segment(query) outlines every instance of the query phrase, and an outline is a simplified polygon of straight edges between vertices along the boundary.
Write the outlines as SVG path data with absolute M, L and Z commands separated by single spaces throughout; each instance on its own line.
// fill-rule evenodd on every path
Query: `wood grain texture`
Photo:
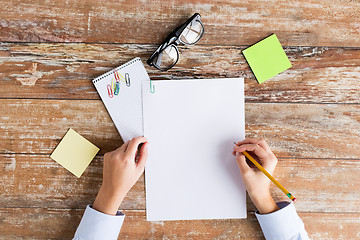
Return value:
M 151 79 L 219 78 L 228 77 L 245 77 L 245 93 L 247 102 L 277 102 L 320 103 L 360 103 L 360 86 L 359 82 L 360 74 L 360 48 L 345 49 L 341 48 L 311 47 L 289 47 L 285 49 L 293 67 L 262 84 L 258 84 L 253 75 L 241 52 L 246 47 L 226 46 L 193 46 L 188 48 L 180 47 L 180 60 L 174 68 L 167 72 L 161 72 L 145 65 Z M 141 57 L 144 64 L 156 45 L 122 44 L 19 44 L 2 43 L 0 49 L 0 98 L 45 98 L 68 99 L 100 99 L 91 81 L 91 80 L 109 70 L 137 56 Z
M 253 213 L 248 213 L 248 218 L 239 220 L 206 220 L 146 222 L 145 211 L 141 210 L 130 210 L 124 212 L 126 216 L 119 238 L 135 240 L 140 239 L 221 239 L 245 239 L 249 240 L 264 239 L 256 219 Z M 73 236 L 84 210 L 82 209 L 68 209 L 14 208 L 0 208 L 1 223 L 0 225 L 1 239 L 47 239 L 51 238 L 62 239 L 71 239 Z M 360 231 L 358 227 L 360 223 L 360 214 L 326 213 L 299 213 L 312 240 L 320 239 L 337 240 L 354 240 L 360 238 Z
M 10 154 L 0 154 L 0 208 L 10 207 L 47 208 L 82 208 L 94 201 L 102 181 L 102 158 L 98 157 L 94 159 L 81 178 L 77 178 L 46 155 Z M 283 185 L 297 197 L 296 207 L 299 212 L 326 212 L 355 213 L 360 211 L 359 193 L 360 185 L 357 174 L 360 170 L 360 160 L 308 159 L 280 159 L 278 166 L 274 175 Z M 121 205 L 121 209 L 130 210 L 145 210 L 145 192 L 144 179 L 143 175 L 130 191 Z M 276 186 L 272 185 L 271 190 L 277 201 L 287 201 L 288 199 Z M 248 211 L 256 210 L 249 198 L 247 204 Z
M 360 159 L 360 110 L 360 105 L 322 104 L 297 104 L 275 103 L 248 103 L 245 108 L 246 128 L 247 136 L 263 137 L 267 139 L 278 157 L 317 158 L 347 158 Z M 12 99 L 0 99 L 0 112 L 2 112 L 1 120 L 0 153 L 35 153 L 50 154 L 65 134 L 71 127 L 100 148 L 100 154 L 115 149 L 123 143 L 101 100 L 64 100 Z
M 197 11 L 201 14 L 207 32 L 196 46 L 179 46 L 180 59 L 176 66 L 167 73 L 145 66 L 152 80 L 171 79 L 245 77 L 246 127 L 247 136 L 265 137 L 280 160 L 274 176 L 298 198 L 296 207 L 312 239 L 360 239 L 360 197 L 358 175 L 360 168 L 360 10 L 360 0 L 298 0 L 294 1 L 272 0 L 228 0 L 222 1 L 210 0 L 194 1 L 128 0 L 88 1 L 66 0 L 0 0 L 0 239 L 71 239 L 87 204 L 93 202 L 102 181 L 102 154 L 121 145 L 122 141 L 90 80 L 135 57 L 140 57 L 144 63 L 162 40 L 176 27 Z M 255 208 L 248 198 L 248 219 L 240 220 L 146 222 L 144 180 L 143 175 L 126 197 L 121 207 L 127 216 L 118 239 L 264 239 L 253 212 Z M 275 32 L 293 66 L 288 70 L 259 85 L 240 51 Z M 102 149 L 79 180 L 50 158 L 50 154 L 70 127 Z M 271 192 L 278 201 L 287 199 L 281 191 L 272 185 Z
M 290 4 L 281 0 L 240 1 L 232 0 L 225 1 L 205 0 L 200 2 L 187 0 L 166 2 L 160 0 L 152 1 L 134 1 L 124 0 L 94 1 L 58 0 L 49 1 L 33 0 L 12 1 L 8 0 L 0 0 L 2 8 L 0 15 L 0 41 L 47 42 L 87 42 L 128 43 L 160 43 L 172 30 L 191 16 L 195 12 L 201 12 L 206 32 L 200 44 L 233 45 L 247 45 L 252 44 L 275 32 L 284 45 L 309 46 L 329 46 L 356 47 L 360 46 L 359 34 L 360 30 L 360 3 L 356 0 L 312 0 L 294 1 Z

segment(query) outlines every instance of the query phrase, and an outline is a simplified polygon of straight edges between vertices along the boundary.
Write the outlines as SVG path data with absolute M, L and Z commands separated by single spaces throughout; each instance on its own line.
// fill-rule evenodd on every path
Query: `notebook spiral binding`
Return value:
M 109 76 L 113 74 L 114 70 L 118 71 L 136 62 L 140 61 L 142 60 L 138 57 L 134 59 L 112 70 L 111 70 L 104 74 L 98 77 L 91 82 L 96 83 Z M 151 79 L 150 80 L 150 91 L 151 93 L 155 93 L 155 85 L 153 83 Z M 130 82 L 126 81 L 126 85 L 129 87 L 130 86 Z M 128 79 L 125 78 L 126 80 L 130 80 L 128 76 Z
M 134 59 L 129 62 L 126 63 L 116 68 L 115 67 L 115 71 L 116 69 L 117 71 L 131 65 L 132 64 L 138 61 L 140 61 L 142 60 L 138 57 Z M 112 75 L 114 70 L 113 69 L 102 75 L 93 80 L 93 83 L 99 82 L 101 80 L 111 75 Z

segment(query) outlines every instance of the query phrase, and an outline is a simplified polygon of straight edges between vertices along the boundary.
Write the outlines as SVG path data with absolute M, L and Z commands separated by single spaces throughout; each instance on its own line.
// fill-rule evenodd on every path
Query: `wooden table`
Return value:
M 296 207 L 312 239 L 360 239 L 360 47 L 360 2 L 356 0 L 337 1 L 333 0 L 273 1 L 219 1 L 205 0 L 198 3 L 189 0 L 177 1 L 93 1 L 59 0 L 48 1 L 32 0 L 0 0 L 0 130 L 0 239 L 45 238 L 67 239 L 72 237 L 87 204 L 92 203 L 100 186 L 102 177 L 102 154 L 120 146 L 122 141 L 91 82 L 93 78 L 137 56 L 145 62 L 155 48 L 171 31 L 195 12 L 201 13 L 206 32 L 199 44 L 190 47 L 180 46 L 180 60 L 174 68 L 164 73 L 146 66 L 149 74 L 153 79 L 212 78 L 217 77 L 245 77 L 246 127 L 247 136 L 265 137 L 280 160 L 275 175 L 298 199 Z M 264 239 L 254 214 L 254 205 L 248 200 L 248 219 L 239 220 L 147 222 L 145 218 L 144 178 L 142 176 L 121 205 L 127 216 L 120 235 L 120 239 Z M 259 86 L 240 52 L 248 46 L 272 34 L 276 33 L 293 65 L 292 68 Z M 78 179 L 50 158 L 50 154 L 70 127 L 74 129 L 101 148 L 100 154 L 94 159 L 81 178 Z M 277 200 L 287 200 L 279 190 L 272 186 L 272 191 Z

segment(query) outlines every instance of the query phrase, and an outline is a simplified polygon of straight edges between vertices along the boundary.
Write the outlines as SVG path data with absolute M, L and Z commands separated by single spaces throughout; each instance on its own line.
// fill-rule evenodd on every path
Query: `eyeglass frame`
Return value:
M 169 34 L 168 36 L 153 53 L 147 61 L 147 64 L 156 68 L 161 71 L 166 71 L 172 68 L 178 61 L 180 57 L 178 48 L 177 47 L 178 44 L 181 43 L 185 45 L 194 45 L 203 37 L 205 30 L 204 26 L 201 20 L 201 16 L 199 13 L 195 13 L 192 17 L 188 19 L 185 23 L 178 27 Z M 175 62 L 169 67 L 165 69 L 162 69 L 155 64 L 154 61 L 157 56 L 165 49 L 172 45 L 173 45 L 177 53 L 177 58 Z M 202 33 L 198 39 L 198 40 L 193 43 L 189 44 L 182 41 L 181 41 L 180 37 L 183 32 L 185 29 L 192 21 L 198 21 L 201 25 L 203 29 Z

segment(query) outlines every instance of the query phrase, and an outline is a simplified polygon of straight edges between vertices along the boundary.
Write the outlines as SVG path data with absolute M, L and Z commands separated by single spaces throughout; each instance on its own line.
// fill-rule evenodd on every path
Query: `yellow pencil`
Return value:
M 244 151 L 242 153 L 261 171 L 279 188 L 281 190 L 293 201 L 294 201 L 297 199 L 288 191 L 273 177 L 251 156 L 248 152 Z M 238 145 L 234 142 L 235 145 L 238 146 L 240 145 Z

